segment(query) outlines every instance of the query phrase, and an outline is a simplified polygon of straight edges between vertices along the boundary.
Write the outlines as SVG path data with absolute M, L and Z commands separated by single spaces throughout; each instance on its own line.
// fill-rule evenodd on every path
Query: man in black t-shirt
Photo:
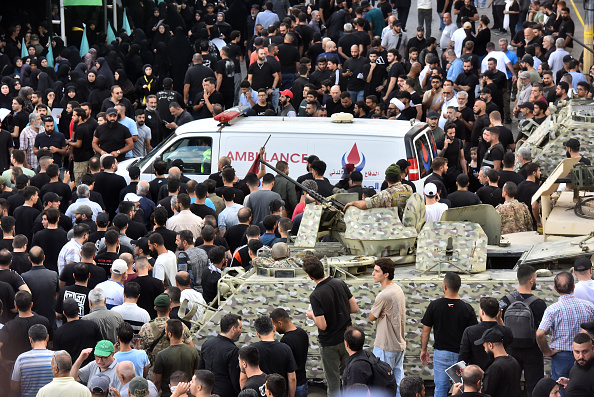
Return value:
M 483 204 L 489 204 L 495 207 L 500 204 L 504 204 L 504 200 L 502 196 L 502 189 L 498 187 L 497 183 L 498 181 L 498 173 L 493 169 L 486 166 L 480 169 L 479 174 L 479 181 L 484 185 L 475 192 Z
M 15 234 L 24 234 L 30 242 L 32 239 L 32 229 L 36 218 L 39 214 L 40 211 L 33 206 L 37 203 L 39 196 L 39 189 L 33 186 L 29 186 L 24 189 L 23 195 L 25 200 L 23 205 L 14 209 L 15 227 Z
M 266 395 L 265 391 L 266 373 L 262 372 L 259 366 L 260 360 L 260 354 L 257 348 L 252 345 L 245 346 L 239 349 L 239 367 L 241 372 L 240 379 L 246 379 L 242 391 L 249 389 L 253 390 L 261 397 L 265 397 Z
M 288 345 L 292 352 L 297 366 L 296 373 L 297 383 L 295 396 L 303 396 L 308 394 L 308 390 L 306 370 L 306 364 L 309 345 L 309 337 L 307 332 L 301 328 L 295 326 L 287 312 L 281 308 L 277 308 L 272 311 L 270 316 L 275 326 L 277 332 L 282 335 L 280 342 Z
M 97 127 L 93 140 L 92 145 L 94 151 L 102 155 L 106 154 L 110 154 L 115 157 L 119 161 L 123 161 L 125 158 L 125 154 L 133 149 L 134 145 L 133 139 L 129 129 L 117 121 L 118 113 L 115 108 L 109 108 L 106 112 L 107 122 L 104 124 Z
M 309 277 L 315 281 L 316 286 L 310 297 L 311 310 L 306 311 L 307 318 L 313 320 L 318 328 L 319 334 L 320 353 L 327 382 L 328 395 L 332 395 L 338 392 L 340 388 L 341 367 L 343 369 L 348 355 L 344 343 L 344 333 L 347 327 L 352 324 L 350 314 L 359 312 L 359 308 L 347 285 L 341 280 L 325 276 L 324 267 L 320 260 L 314 256 L 307 256 L 303 262 L 303 268 Z
M 471 305 L 461 300 L 458 294 L 461 284 L 460 276 L 451 272 L 446 272 L 443 283 L 444 297 L 436 299 L 430 303 L 421 321 L 423 325 L 421 340 L 421 361 L 426 364 L 430 363 L 427 347 L 431 330 L 434 329 L 434 349 L 433 364 L 436 397 L 446 397 L 449 387 L 449 377 L 444 371 L 449 367 L 457 362 L 463 332 L 467 327 L 478 323 L 475 312 Z
M 483 132 L 483 139 L 485 143 L 489 146 L 484 155 L 482 162 L 482 166 L 487 166 L 492 168 L 497 171 L 501 169 L 504 153 L 505 155 L 505 150 L 503 146 L 499 141 L 500 129 L 493 127 L 488 127 Z
M 574 337 L 572 344 L 575 363 L 569 374 L 569 380 L 560 378 L 558 383 L 565 384 L 565 392 L 567 396 L 589 396 L 594 395 L 594 353 L 591 339 L 588 334 L 580 333 Z
M 21 97 L 17 97 L 12 100 L 12 108 L 13 112 L 11 125 L 13 129 L 12 133 L 17 137 L 14 140 L 14 145 L 15 149 L 18 149 L 20 144 L 19 137 L 22 132 L 29 122 L 29 113 L 24 110 L 25 101 Z
M 516 359 L 506 353 L 503 343 L 504 339 L 504 335 L 498 327 L 494 327 L 489 329 L 485 330 L 481 338 L 473 343 L 476 345 L 483 345 L 485 351 L 489 356 L 494 358 L 492 363 L 485 372 L 483 383 L 483 392 L 493 397 L 520 396 L 521 368 Z
M 96 252 L 96 247 L 94 243 L 87 242 L 81 246 L 81 263 L 86 264 L 90 275 L 86 285 L 90 289 L 94 289 L 97 284 L 107 280 L 107 274 L 104 269 L 94 264 L 94 260 Z M 74 269 L 78 263 L 69 263 L 63 269 L 59 277 L 59 283 L 61 289 L 67 286 L 75 285 Z
M 534 388 L 540 379 L 544 377 L 544 368 L 543 355 L 536 341 L 536 330 L 539 326 L 547 306 L 543 300 L 538 298 L 528 306 L 532 312 L 534 321 L 534 341 L 531 347 L 523 348 L 514 347 L 513 342 L 508 350 L 509 354 L 515 358 L 524 372 L 525 386 L 527 392 L 531 393 Z M 515 301 L 523 301 L 533 296 L 532 291 L 536 289 L 536 271 L 532 266 L 526 265 L 522 265 L 517 269 L 518 288 L 509 294 L 502 297 L 499 302 L 499 306 L 502 311 L 501 318 L 504 319 L 506 310 L 511 305 L 510 296 Z
M 536 163 L 528 163 L 525 168 L 527 177 L 525 181 L 521 182 L 518 186 L 517 200 L 524 203 L 531 211 L 534 223 L 538 226 L 542 226 L 540 223 L 539 204 L 537 200 L 532 204 L 532 198 L 538 189 L 540 183 L 536 182 L 540 180 L 541 172 L 540 166 Z
M 267 90 L 266 94 L 270 94 L 279 86 L 280 80 L 278 75 L 273 65 L 267 61 L 266 54 L 266 50 L 260 47 L 257 51 L 258 58 L 256 62 L 252 63 L 248 69 L 248 80 L 252 88 L 259 91 L 262 87 Z
M 258 91 L 258 101 L 247 113 L 248 116 L 263 116 L 266 111 L 270 109 L 274 111 L 274 109 L 271 104 L 268 100 L 268 94 L 266 88 L 260 88 Z
M 225 100 L 222 94 L 215 90 L 216 86 L 216 82 L 215 78 L 209 77 L 204 79 L 203 84 L 203 91 L 197 94 L 193 103 L 193 109 L 196 119 L 201 119 L 213 117 L 214 113 L 213 105 L 217 104 L 224 105 Z
M 68 141 L 68 145 L 72 147 L 74 167 L 75 184 L 78 186 L 81 177 L 87 172 L 88 162 L 94 154 L 92 144 L 94 133 L 97 126 L 96 122 L 87 115 L 84 109 L 80 108 L 74 108 L 72 117 L 74 124 L 74 135 L 72 139 Z
M 296 374 L 297 366 L 291 350 L 289 346 L 274 339 L 274 330 L 272 321 L 269 315 L 264 315 L 254 320 L 254 327 L 260 341 L 250 344 L 258 349 L 260 356 L 260 361 L 259 365 L 262 371 L 266 373 L 278 373 L 284 378 L 287 386 L 288 395 L 295 395 L 296 383 Z
M 448 200 L 450 200 L 451 204 L 450 208 L 454 208 L 475 205 L 481 204 L 479 197 L 475 193 L 468 191 L 469 182 L 469 178 L 467 174 L 463 173 L 458 175 L 456 181 L 457 191 L 453 192 L 448 195 Z
M 230 47 L 221 47 L 220 54 L 222 59 L 217 62 L 215 71 L 216 81 L 216 91 L 221 93 L 224 98 L 224 108 L 229 109 L 233 106 L 235 93 L 235 74 L 238 73 L 241 75 L 241 71 L 237 68 L 240 62 L 239 59 L 234 59 L 235 55 L 231 56 L 231 52 Z

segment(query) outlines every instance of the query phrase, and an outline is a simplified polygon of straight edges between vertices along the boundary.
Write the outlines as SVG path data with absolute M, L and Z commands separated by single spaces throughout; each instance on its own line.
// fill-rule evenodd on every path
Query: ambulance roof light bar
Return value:
M 213 120 L 219 121 L 222 126 L 227 125 L 233 120 L 239 116 L 244 116 L 250 108 L 246 106 L 236 106 L 225 111 L 215 116 Z

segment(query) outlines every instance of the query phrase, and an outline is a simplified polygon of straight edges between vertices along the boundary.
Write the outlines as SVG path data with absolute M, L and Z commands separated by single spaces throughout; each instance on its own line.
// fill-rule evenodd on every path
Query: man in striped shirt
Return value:
M 47 349 L 47 345 L 49 338 L 48 331 L 44 325 L 40 324 L 36 324 L 29 327 L 28 334 L 32 349 L 19 355 L 15 363 L 11 379 L 11 388 L 13 392 L 18 393 L 20 392 L 22 397 L 35 397 L 40 389 L 53 380 L 52 363 L 54 352 Z

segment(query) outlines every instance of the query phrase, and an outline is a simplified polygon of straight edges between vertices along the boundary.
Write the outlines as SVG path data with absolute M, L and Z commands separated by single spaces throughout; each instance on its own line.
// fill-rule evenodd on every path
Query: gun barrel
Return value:
M 300 183 L 278 169 L 266 161 L 261 158 L 260 162 L 271 169 L 278 174 L 286 179 L 306 192 L 317 201 L 334 205 L 337 205 L 334 202 L 324 197 L 318 193 L 304 186 Z

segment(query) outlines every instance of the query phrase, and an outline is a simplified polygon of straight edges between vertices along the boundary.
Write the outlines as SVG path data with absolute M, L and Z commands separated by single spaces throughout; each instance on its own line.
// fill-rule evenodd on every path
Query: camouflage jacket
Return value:
M 142 348 L 145 349 L 152 365 L 157 354 L 169 346 L 170 344 L 169 340 L 166 334 L 164 334 L 166 326 L 166 322 L 171 318 L 168 317 L 158 317 L 143 325 L 139 333 Z M 183 335 L 185 343 L 192 341 L 190 331 L 184 323 L 183 325 Z M 158 342 L 155 345 L 155 341 L 160 338 Z
M 406 202 L 413 192 L 411 187 L 405 184 L 399 182 L 365 200 L 367 208 L 394 207 L 398 207 L 400 219 L 401 217 L 405 207 Z
M 526 204 L 522 203 L 515 199 L 511 201 L 501 204 L 496 207 L 496 210 L 499 214 L 501 218 L 501 222 L 502 234 L 529 231 L 533 231 L 533 223 L 531 214 Z

